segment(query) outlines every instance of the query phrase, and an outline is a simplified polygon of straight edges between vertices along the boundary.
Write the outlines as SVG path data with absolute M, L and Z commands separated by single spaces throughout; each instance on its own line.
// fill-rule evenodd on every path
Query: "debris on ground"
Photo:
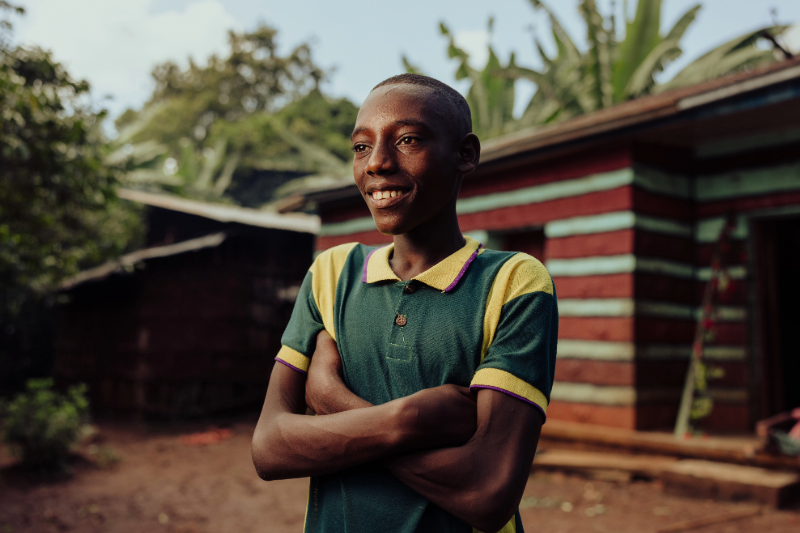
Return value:
M 217 443 L 224 440 L 230 439 L 233 435 L 232 430 L 227 429 L 212 428 L 204 432 L 200 432 L 181 436 L 180 439 L 181 444 L 188 446 L 203 446 Z

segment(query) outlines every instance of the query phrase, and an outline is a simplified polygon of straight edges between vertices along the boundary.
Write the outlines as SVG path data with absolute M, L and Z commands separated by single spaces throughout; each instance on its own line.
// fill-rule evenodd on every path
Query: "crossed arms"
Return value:
M 260 418 L 253 437 L 252 456 L 259 476 L 268 480 L 319 475 L 374 461 L 382 463 L 399 480 L 435 504 L 481 531 L 495 531 L 503 527 L 516 511 L 523 492 L 544 420 L 540 411 L 531 405 L 497 391 L 481 388 L 476 397 L 463 387 L 448 385 L 423 390 L 413 395 L 375 406 L 353 394 L 344 384 L 340 357 L 333 339 L 324 331 L 317 337 L 317 345 L 307 377 L 281 364 L 275 365 Z M 322 416 L 304 416 L 306 405 Z

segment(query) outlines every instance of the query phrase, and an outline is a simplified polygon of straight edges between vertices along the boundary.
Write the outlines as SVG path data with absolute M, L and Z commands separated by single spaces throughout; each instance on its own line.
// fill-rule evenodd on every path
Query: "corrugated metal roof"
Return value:
M 227 236 L 223 231 L 209 235 L 173 244 L 142 249 L 123 256 L 118 260 L 109 262 L 99 266 L 79 273 L 61 282 L 60 289 L 67 290 L 86 282 L 101 280 L 113 274 L 128 271 L 138 263 L 154 258 L 167 257 L 218 246 L 224 242 Z
M 481 167 L 500 160 L 540 150 L 616 132 L 631 127 L 641 125 L 725 100 L 729 98 L 800 78 L 800 57 L 776 63 L 759 70 L 727 76 L 699 84 L 637 99 L 571 119 L 561 123 L 520 131 L 482 143 L 481 158 Z M 320 203 L 332 202 L 359 195 L 358 189 L 353 185 L 306 193 L 304 200 Z
M 233 222 L 253 226 L 274 229 L 278 229 L 306 233 L 317 234 L 320 227 L 319 216 L 302 213 L 295 213 L 281 214 L 234 206 L 209 203 L 186 199 L 169 195 L 152 193 L 128 189 L 120 189 L 117 194 L 120 198 L 150 206 L 191 214 L 223 222 Z

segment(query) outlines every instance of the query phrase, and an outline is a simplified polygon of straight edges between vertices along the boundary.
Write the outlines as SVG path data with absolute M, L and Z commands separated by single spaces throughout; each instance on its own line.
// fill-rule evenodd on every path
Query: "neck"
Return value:
M 452 205 L 445 208 L 436 216 L 410 231 L 406 233 L 394 236 L 394 250 L 390 263 L 392 270 L 403 280 L 410 279 L 434 266 L 463 247 L 466 243 L 460 230 L 455 209 L 455 197 Z

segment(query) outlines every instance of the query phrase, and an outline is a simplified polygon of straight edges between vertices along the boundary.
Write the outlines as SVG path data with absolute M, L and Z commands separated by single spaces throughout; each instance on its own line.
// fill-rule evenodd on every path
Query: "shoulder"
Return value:
M 325 250 L 319 253 L 315 259 L 310 269 L 312 273 L 314 273 L 325 270 L 330 270 L 341 271 L 348 259 L 354 251 L 358 252 L 368 248 L 362 244 L 356 243 L 345 243 Z
M 543 293 L 555 296 L 555 291 L 553 281 L 545 266 L 537 259 L 527 254 L 519 252 L 492 252 L 502 254 L 503 261 L 494 278 L 492 292 L 499 292 L 505 295 L 504 301 L 508 301 L 522 295 L 534 293 Z

